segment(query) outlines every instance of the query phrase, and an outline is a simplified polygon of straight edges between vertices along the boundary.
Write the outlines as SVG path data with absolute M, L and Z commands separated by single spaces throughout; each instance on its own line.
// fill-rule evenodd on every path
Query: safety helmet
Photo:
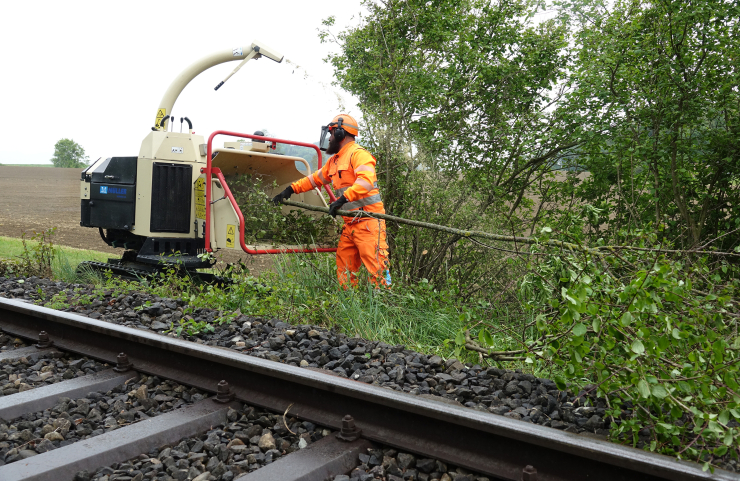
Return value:
M 357 121 L 352 116 L 345 114 L 339 114 L 333 118 L 331 122 L 327 125 L 322 126 L 321 131 L 321 135 L 319 143 L 319 147 L 322 151 L 326 151 L 329 146 L 329 138 L 333 130 L 337 129 L 334 133 L 335 140 L 340 142 L 344 139 L 346 134 L 357 136 L 359 132 Z
M 346 114 L 340 114 L 335 116 L 332 120 L 328 125 L 330 131 L 337 127 L 344 129 L 346 133 L 351 134 L 349 135 L 357 136 L 359 132 L 358 122 L 351 116 Z

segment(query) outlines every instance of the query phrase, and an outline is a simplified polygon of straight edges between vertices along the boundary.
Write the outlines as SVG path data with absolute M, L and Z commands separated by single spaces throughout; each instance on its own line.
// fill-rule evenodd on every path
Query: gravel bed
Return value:
M 128 461 L 101 468 L 92 473 L 81 471 L 76 474 L 74 481 L 122 481 L 163 480 L 230 481 L 239 475 L 253 471 L 330 434 L 329 430 L 288 417 L 286 421 L 290 431 L 285 426 L 282 415 L 277 415 L 246 405 L 238 410 L 230 409 L 227 416 L 228 423 L 217 426 L 199 436 L 183 439 L 176 445 L 159 447 Z
M 0 297 L 16 298 L 39 303 L 38 292 L 42 292 L 47 301 L 60 292 L 77 292 L 91 299 L 89 304 L 69 306 L 65 311 L 112 323 L 174 336 L 169 330 L 184 321 L 205 322 L 213 325 L 214 331 L 190 336 L 182 332 L 181 338 L 198 343 L 229 348 L 253 356 L 301 367 L 323 369 L 341 377 L 425 397 L 442 397 L 449 403 L 570 432 L 606 439 L 612 419 L 605 416 L 606 406 L 603 400 L 596 398 L 590 386 L 579 392 L 571 390 L 559 391 L 552 380 L 539 378 L 521 371 L 492 368 L 423 354 L 406 349 L 404 345 L 392 346 L 380 342 L 348 337 L 344 334 L 311 325 L 292 326 L 277 319 L 268 319 L 202 308 L 192 309 L 183 300 L 161 298 L 140 292 L 114 296 L 111 290 L 95 293 L 90 286 L 69 284 L 31 277 L 18 284 L 19 279 L 0 277 Z M 723 460 L 714 460 L 721 468 L 734 472 L 740 471 L 739 464 L 728 455 Z M 639 433 L 637 447 L 642 448 L 651 442 L 651 431 L 646 428 Z M 630 419 L 633 414 L 633 405 L 627 400 L 621 407 L 621 419 Z M 226 316 L 234 317 L 230 322 L 218 323 L 213 322 Z M 735 420 L 730 420 L 729 427 L 740 426 Z
M 427 458 L 422 458 L 408 453 L 398 452 L 393 448 L 368 450 L 368 453 L 359 455 L 361 464 L 348 475 L 333 476 L 332 481 L 456 481 L 490 481 L 488 477 L 473 473 L 467 470 L 450 466 L 441 461 Z
M 30 390 L 39 387 L 90 374 L 104 370 L 111 366 L 84 357 L 80 358 L 74 355 L 64 354 L 57 352 L 49 352 L 39 351 L 39 352 L 17 359 L 6 360 L 0 364 L 0 397 Z
M 194 388 L 189 388 L 171 381 L 163 381 L 155 376 L 148 377 L 142 376 L 138 382 L 124 383 L 105 393 L 90 392 L 85 398 L 74 400 L 61 396 L 54 407 L 41 412 L 30 413 L 11 421 L 0 420 L 0 465 L 4 465 L 105 433 L 147 418 L 161 414 L 205 398 L 206 394 Z
M 0 352 L 12 351 L 19 348 L 28 347 L 29 344 L 22 340 L 5 334 L 0 334 Z
M 417 395 L 442 397 L 463 406 L 576 433 L 586 432 L 606 437 L 610 420 L 604 419 L 605 405 L 584 392 L 559 391 L 553 381 L 536 377 L 518 370 L 512 371 L 462 363 L 455 359 L 444 360 L 438 356 L 430 356 L 408 350 L 403 345 L 391 346 L 384 343 L 348 337 L 344 334 L 309 325 L 292 326 L 278 320 L 239 315 L 230 323 L 214 324 L 214 331 L 193 336 L 181 335 L 185 339 L 204 344 L 230 348 L 253 356 L 297 366 L 323 369 L 343 377 Z M 176 327 L 183 318 L 212 323 L 227 314 L 216 310 L 200 308 L 186 314 L 187 304 L 179 299 L 164 299 L 144 293 L 113 296 L 109 289 L 86 305 L 72 306 L 64 310 L 93 318 L 130 327 L 148 330 L 171 336 L 167 331 L 173 323 Z M 69 284 L 31 277 L 19 285 L 15 280 L 0 278 L 0 296 L 35 300 L 40 287 L 47 299 L 60 292 L 74 292 L 92 297 L 93 293 L 89 286 Z

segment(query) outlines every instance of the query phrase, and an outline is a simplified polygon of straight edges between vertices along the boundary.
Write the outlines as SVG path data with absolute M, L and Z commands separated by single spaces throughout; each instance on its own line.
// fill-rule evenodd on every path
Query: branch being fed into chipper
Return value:
M 422 228 L 430 229 L 445 232 L 469 239 L 476 238 L 514 243 L 519 243 L 532 245 L 539 244 L 602 255 L 593 249 L 588 248 L 567 242 L 555 240 L 541 240 L 531 237 L 508 236 L 476 231 L 464 230 L 430 223 L 406 219 L 399 217 L 386 214 L 374 213 L 362 211 L 354 211 L 338 210 L 337 214 L 347 217 L 363 217 L 374 218 Z M 283 200 L 283 204 L 323 213 L 329 213 L 329 209 L 323 207 L 315 206 L 293 201 Z M 527 254 L 525 251 L 520 253 Z
M 478 231 L 464 230 L 430 223 L 407 219 L 391 215 L 361 211 L 354 211 L 338 210 L 337 214 L 347 217 L 361 217 L 374 218 L 422 228 L 430 229 L 457 235 L 461 238 L 469 239 L 475 242 L 477 238 L 518 244 L 537 245 L 552 247 L 585 253 L 597 256 L 605 256 L 613 254 L 620 250 L 630 250 L 667 253 L 700 254 L 719 256 L 740 257 L 739 253 L 698 250 L 671 250 L 656 248 L 643 248 L 631 246 L 599 246 L 592 248 L 569 242 L 552 239 L 539 239 L 535 237 L 508 236 Z M 328 214 L 330 209 L 321 207 L 283 199 L 282 204 Z M 517 252 L 525 255 L 531 253 L 525 251 Z

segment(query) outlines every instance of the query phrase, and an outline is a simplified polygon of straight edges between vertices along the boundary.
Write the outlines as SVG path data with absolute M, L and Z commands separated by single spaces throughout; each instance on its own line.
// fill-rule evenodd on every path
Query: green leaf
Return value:
M 728 423 L 730 414 L 729 410 L 725 410 L 720 413 L 720 414 L 718 418 L 719 423 L 725 425 Z
M 541 331 L 545 330 L 547 326 L 544 315 L 541 314 L 536 317 L 536 324 L 537 328 Z
M 479 331 L 479 337 L 478 335 L 479 340 L 483 345 L 488 347 L 492 346 L 494 342 L 493 341 L 491 334 L 485 329 L 481 329 L 481 331 Z
M 717 456 L 722 456 L 727 453 L 728 447 L 725 445 L 721 446 L 720 446 L 714 449 L 713 453 Z
M 632 343 L 631 348 L 631 350 L 638 355 L 643 353 L 645 350 L 643 343 L 638 339 L 637 339 Z
M 620 321 L 621 325 L 625 327 L 629 326 L 632 322 L 633 321 L 633 317 L 631 313 L 629 312 L 625 312 L 622 316 Z
M 723 442 L 726 446 L 731 446 L 733 442 L 733 431 L 734 430 L 731 429 L 727 430 L 724 437 Z
M 586 326 L 581 323 L 577 323 L 573 328 L 572 333 L 576 336 L 582 336 L 586 334 L 587 330 Z
M 556 384 L 557 388 L 561 391 L 562 391 L 566 390 L 567 386 L 566 382 L 562 377 L 558 376 L 554 376 L 554 381 Z
M 600 331 L 601 325 L 601 320 L 597 318 L 594 318 L 592 321 L 592 326 L 593 330 L 597 333 Z
M 455 343 L 459 346 L 461 346 L 465 344 L 465 340 L 464 333 L 461 331 L 459 331 L 456 336 L 455 341 Z
M 682 339 L 681 338 L 679 329 L 675 328 L 673 328 L 672 331 L 672 337 L 678 340 Z
M 646 381 L 641 379 L 638 383 L 637 387 L 639 392 L 640 396 L 647 399 L 650 395 L 650 390 L 647 382 Z
M 657 385 L 652 386 L 651 392 L 653 396 L 659 399 L 663 399 L 668 396 L 668 393 L 664 386 L 663 386 L 659 384 Z

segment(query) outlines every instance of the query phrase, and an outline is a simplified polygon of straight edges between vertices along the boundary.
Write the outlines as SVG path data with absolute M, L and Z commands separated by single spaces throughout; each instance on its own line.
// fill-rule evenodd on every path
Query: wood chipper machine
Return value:
M 213 257 L 203 254 L 221 249 L 241 250 L 252 255 L 307 252 L 334 252 L 335 248 L 293 245 L 248 245 L 245 241 L 244 215 L 227 184 L 226 177 L 235 174 L 251 174 L 267 181 L 273 188 L 265 194 L 270 197 L 311 172 L 311 165 L 304 158 L 278 154 L 274 151 L 278 144 L 288 144 L 315 149 L 318 159 L 318 169 L 322 164 L 321 149 L 312 144 L 228 131 L 214 131 L 208 139 L 194 134 L 192 122 L 186 117 L 180 119 L 187 121 L 187 132 L 174 132 L 172 108 L 180 93 L 189 82 L 208 68 L 230 61 L 242 61 L 215 89 L 217 90 L 248 61 L 265 57 L 280 63 L 284 57 L 263 43 L 256 41 L 249 46 L 215 53 L 196 62 L 183 71 L 170 85 L 157 108 L 154 124 L 142 143 L 138 156 L 100 158 L 81 172 L 81 225 L 98 229 L 102 240 L 110 246 L 124 249 L 121 259 L 109 259 L 109 263 L 87 262 L 80 266 L 100 270 L 112 270 L 116 275 L 132 278 L 148 275 L 174 265 L 179 270 L 196 274 L 196 270 L 213 266 Z M 326 200 L 318 190 L 297 195 L 297 200 L 311 205 L 326 206 Z M 253 143 L 226 142 L 223 147 L 214 146 L 214 140 L 218 135 L 251 139 Z M 296 168 L 297 161 L 306 167 L 303 173 Z M 330 201 L 336 200 L 334 194 L 326 187 Z M 284 214 L 291 208 L 282 206 Z

